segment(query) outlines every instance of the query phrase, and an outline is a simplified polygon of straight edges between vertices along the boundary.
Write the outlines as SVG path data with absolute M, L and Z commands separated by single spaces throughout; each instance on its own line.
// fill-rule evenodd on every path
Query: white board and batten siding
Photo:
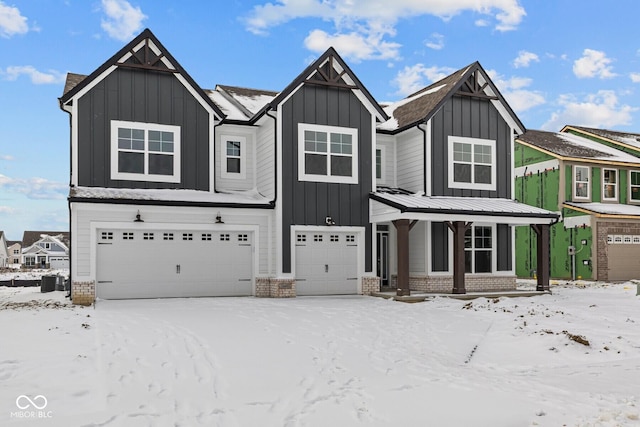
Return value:
M 212 254 L 218 253 L 220 243 L 213 243 L 215 239 L 220 239 L 220 233 L 230 234 L 229 238 L 237 240 L 239 235 L 246 235 L 247 242 L 241 242 L 242 249 L 227 251 L 241 258 L 241 254 L 249 241 L 250 245 L 251 288 L 253 293 L 254 278 L 258 275 L 273 275 L 273 260 L 270 254 L 272 250 L 273 211 L 268 209 L 224 209 L 187 207 L 141 206 L 73 203 L 72 243 L 76 249 L 72 253 L 72 264 L 74 281 L 80 282 L 97 280 L 98 264 L 98 244 L 104 232 L 116 233 L 121 240 L 123 232 L 133 233 L 136 240 L 141 239 L 144 244 L 144 233 L 154 233 L 154 242 L 156 249 L 151 250 L 151 255 L 156 255 L 156 263 L 163 262 L 173 266 L 185 263 L 175 261 L 180 250 L 188 250 L 195 263 L 207 260 L 209 267 L 201 268 L 198 274 L 216 276 L 216 262 Z M 156 250 L 163 242 L 164 233 L 174 233 L 174 239 L 182 238 L 182 233 L 193 233 L 193 240 Z M 215 224 L 215 216 L 219 210 L 225 224 Z M 136 223 L 134 219 L 138 209 L 144 222 Z M 211 233 L 211 241 L 202 241 L 202 234 Z M 147 246 L 151 247 L 151 242 L 147 241 Z M 183 268 L 180 274 L 186 274 Z M 189 243 L 188 248 L 181 248 Z M 189 274 L 196 272 L 192 269 Z
M 412 192 L 417 192 L 424 191 L 424 171 L 425 167 L 424 152 L 424 137 L 421 131 L 415 130 L 410 130 L 398 136 L 396 145 L 397 165 L 397 186 Z
M 256 187 L 259 193 L 271 201 L 275 196 L 275 155 L 274 120 L 264 117 L 263 122 L 256 132 Z
M 376 149 L 381 149 L 383 154 L 382 177 L 376 180 L 376 184 L 380 186 L 392 187 L 396 187 L 396 172 L 395 168 L 396 160 L 395 161 L 396 153 L 396 146 L 394 137 L 390 135 L 377 135 Z

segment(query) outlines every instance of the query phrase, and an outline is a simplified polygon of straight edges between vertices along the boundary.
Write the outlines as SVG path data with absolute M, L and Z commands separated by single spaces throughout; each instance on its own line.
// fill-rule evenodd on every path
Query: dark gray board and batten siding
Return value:
M 306 84 L 291 96 L 282 107 L 283 174 L 282 179 L 283 263 L 282 268 L 284 273 L 291 273 L 291 254 L 290 239 L 291 225 L 325 225 L 325 218 L 330 215 L 338 226 L 351 226 L 366 227 L 365 240 L 365 271 L 370 272 L 372 268 L 371 256 L 372 252 L 371 225 L 369 219 L 369 194 L 372 190 L 371 166 L 372 146 L 372 115 L 350 90 Z M 298 123 L 358 128 L 358 184 L 345 184 L 298 181 Z
M 210 115 L 190 92 L 172 73 L 144 70 L 137 70 L 118 68 L 80 98 L 78 108 L 78 185 L 111 188 L 171 188 L 201 190 L 205 191 L 209 190 L 210 182 L 209 175 L 210 155 L 209 151 Z M 181 127 L 181 183 L 170 183 L 120 180 L 111 180 L 110 175 L 110 158 L 111 120 L 117 120 L 174 125 Z
M 432 158 L 431 165 L 432 195 L 437 196 L 470 197 L 486 197 L 511 198 L 511 132 L 511 128 L 490 101 L 486 100 L 454 96 L 447 101 L 443 107 L 432 117 Z M 448 188 L 448 139 L 451 135 L 464 137 L 496 140 L 496 191 Z M 449 262 L 448 255 L 448 227 L 442 223 L 432 223 L 432 271 L 448 271 Z M 497 271 L 510 271 L 512 267 L 512 259 L 511 226 L 499 223 L 496 228 Z M 471 216 L 468 221 L 474 222 Z

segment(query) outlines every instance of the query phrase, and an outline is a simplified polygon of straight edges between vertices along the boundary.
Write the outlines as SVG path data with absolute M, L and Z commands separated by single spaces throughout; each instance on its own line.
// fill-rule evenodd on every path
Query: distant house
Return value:
M 2 268 L 8 266 L 9 262 L 9 255 L 7 241 L 3 231 L 0 230 L 0 268 Z
M 565 126 L 562 133 L 528 130 L 516 139 L 515 151 L 516 181 L 516 198 L 524 203 L 561 213 L 561 221 L 551 227 L 551 277 L 569 279 L 590 279 L 613 281 L 640 278 L 640 156 L 640 136 L 600 130 Z M 536 272 L 536 243 L 528 228 L 516 228 L 516 271 L 519 276 L 530 276 Z
M 366 294 L 390 288 L 402 295 L 415 291 L 464 293 L 468 290 L 515 289 L 514 225 L 531 225 L 547 249 L 549 227 L 558 214 L 514 201 L 513 160 L 514 137 L 525 129 L 478 61 L 394 104 L 381 106 L 332 47 L 317 58 L 280 92 L 218 85 L 214 90 L 201 89 L 150 30 L 146 30 L 88 75 L 69 74 L 59 106 L 70 115 L 71 182 L 69 197 L 72 236 L 71 291 L 74 303 L 91 303 L 96 299 L 216 296 L 292 297 L 298 295 Z M 546 250 L 539 259 L 539 290 L 548 289 L 548 254 Z
M 25 231 L 23 235 L 23 242 L 22 257 L 23 267 L 32 268 L 43 268 L 60 269 L 69 268 L 69 232 L 51 232 Z
M 8 264 L 11 266 L 19 266 L 22 262 L 21 252 L 22 245 L 20 241 L 7 241 L 7 250 L 9 258 Z

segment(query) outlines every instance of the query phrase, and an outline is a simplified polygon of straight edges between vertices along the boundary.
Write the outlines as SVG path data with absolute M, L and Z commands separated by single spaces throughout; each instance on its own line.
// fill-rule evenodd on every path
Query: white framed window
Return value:
M 179 183 L 181 178 L 180 169 L 180 126 L 112 120 L 111 125 L 111 178 L 119 180 L 145 181 L 158 182 Z
M 487 190 L 496 191 L 496 167 L 495 140 L 449 136 L 448 139 L 448 184 L 450 188 L 458 188 Z
M 602 190 L 602 200 L 607 201 L 614 201 L 618 199 L 618 173 L 617 169 L 603 169 L 602 176 L 603 187 Z
M 590 178 L 590 168 L 585 166 L 574 166 L 573 170 L 574 194 L 574 199 L 590 199 Z
M 492 226 L 471 226 L 465 232 L 465 273 L 491 273 L 493 270 L 493 230 Z
M 629 171 L 629 182 L 630 186 L 629 191 L 629 201 L 633 203 L 640 203 L 640 171 Z
M 385 167 L 386 155 L 385 151 L 386 151 L 384 146 L 376 147 L 375 153 L 376 157 L 375 158 L 375 165 L 376 181 L 380 183 L 385 183 L 386 181 Z
M 221 157 L 222 167 L 221 176 L 224 178 L 245 179 L 246 175 L 246 137 L 237 136 L 223 135 L 221 138 Z
M 358 129 L 300 123 L 298 127 L 298 180 L 303 181 L 325 182 L 358 184 Z

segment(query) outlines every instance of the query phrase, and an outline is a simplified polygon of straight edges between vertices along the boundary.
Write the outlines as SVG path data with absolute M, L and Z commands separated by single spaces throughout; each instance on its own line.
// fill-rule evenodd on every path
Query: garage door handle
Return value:
M 328 264 L 325 264 L 325 273 L 328 273 L 329 269 L 329 268 Z
M 176 274 L 180 274 L 180 270 L 181 266 L 179 265 L 180 264 L 176 265 Z

